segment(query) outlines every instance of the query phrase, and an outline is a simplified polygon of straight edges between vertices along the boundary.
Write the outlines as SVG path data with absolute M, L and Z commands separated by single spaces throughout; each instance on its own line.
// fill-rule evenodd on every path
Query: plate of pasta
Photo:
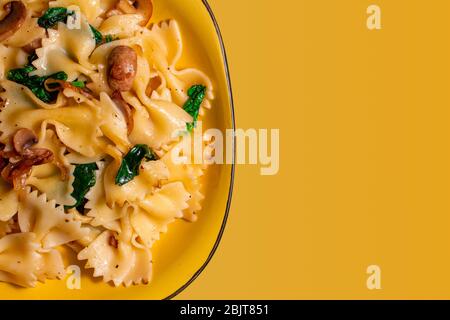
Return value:
M 214 164 L 204 160 L 212 155 L 205 151 L 210 141 L 201 135 L 201 129 L 214 128 L 223 131 L 234 128 L 234 117 L 226 56 L 218 27 L 205 0 L 0 0 L 0 299 L 160 299 L 173 297 L 187 286 L 205 267 L 218 245 L 229 210 L 234 169 L 232 164 Z M 192 147 L 195 134 L 200 134 L 201 148 Z

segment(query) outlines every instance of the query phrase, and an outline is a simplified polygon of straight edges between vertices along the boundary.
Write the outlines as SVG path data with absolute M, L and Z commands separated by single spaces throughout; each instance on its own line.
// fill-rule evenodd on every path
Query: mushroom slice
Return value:
M 151 0 L 119 0 L 116 5 L 115 9 L 109 10 L 111 11 L 107 13 L 107 17 L 112 15 L 117 14 L 117 11 L 121 12 L 125 14 L 137 14 L 141 15 L 143 19 L 139 24 L 142 26 L 146 26 L 150 20 L 153 13 L 153 5 Z
M 14 149 L 17 153 L 22 155 L 29 148 L 38 142 L 38 139 L 34 132 L 29 129 L 25 128 L 21 128 L 14 134 L 13 139 L 13 145 Z
M 136 9 L 137 9 L 137 13 L 141 15 L 143 19 L 140 23 L 141 26 L 146 26 L 150 20 L 151 17 L 153 12 L 153 5 L 151 0 L 135 0 L 134 4 L 133 4 Z
M 112 95 L 112 99 L 115 104 L 119 107 L 123 114 L 124 115 L 127 126 L 127 133 L 130 135 L 134 128 L 134 121 L 133 114 L 132 110 L 130 106 L 123 98 L 120 92 L 118 91 L 114 91 Z
M 150 79 L 146 89 L 146 95 L 150 97 L 153 91 L 157 90 L 161 85 L 162 83 L 162 81 L 159 75 Z
M 53 79 L 49 78 L 44 83 L 46 90 L 51 92 L 54 91 L 58 91 L 66 89 L 70 89 L 81 94 L 87 98 L 91 100 L 95 98 L 94 97 L 92 91 L 87 88 L 83 88 L 77 87 L 72 84 L 69 82 L 62 80 Z
M 25 21 L 27 16 L 27 10 L 24 4 L 20 1 L 12 1 L 5 4 L 4 8 L 7 13 L 3 20 L 0 21 L 0 41 L 3 41 L 10 37 L 18 30 L 19 30 Z
M 26 185 L 26 180 L 30 174 L 33 166 L 48 163 L 54 161 L 54 156 L 52 151 L 44 148 L 32 148 L 32 146 L 38 142 L 38 139 L 34 132 L 26 128 L 20 128 L 14 135 L 12 139 L 13 149 L 15 150 L 4 152 L 6 151 L 1 150 L 2 163 L 0 164 L 1 172 L 3 179 L 13 184 L 15 190 L 23 189 Z
M 24 152 L 23 157 L 26 160 L 31 160 L 33 161 L 33 165 L 36 165 L 46 163 L 53 161 L 53 153 L 51 150 L 44 148 L 29 148 Z
M 42 47 L 42 39 L 40 38 L 38 38 L 36 39 L 21 48 L 26 52 L 26 53 L 31 54 L 35 52 L 35 50 Z
M 13 149 L 9 150 L 5 150 L 5 148 L 3 145 L 2 148 L 0 151 L 0 158 L 7 159 L 14 158 L 18 156 L 17 152 Z
M 42 148 L 30 148 L 25 151 L 23 159 L 19 161 L 14 163 L 10 163 L 3 168 L 1 172 L 1 176 L 7 181 L 13 184 L 15 190 L 23 189 L 26 185 L 26 180 L 29 176 L 31 172 L 32 166 L 48 163 L 53 161 L 54 157 L 52 151 Z

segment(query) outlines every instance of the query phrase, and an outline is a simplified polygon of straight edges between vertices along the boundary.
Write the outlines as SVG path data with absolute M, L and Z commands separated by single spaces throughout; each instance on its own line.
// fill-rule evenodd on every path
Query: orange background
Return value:
M 210 0 L 224 36 L 230 62 L 238 128 L 280 128 L 280 174 L 273 176 L 260 176 L 258 166 L 238 166 L 233 203 L 227 228 L 218 252 L 201 276 L 177 298 L 186 299 L 223 298 L 227 299 L 336 298 L 450 298 L 450 151 L 450 36 L 450 2 L 444 0 L 426 1 L 422 0 L 370 1 L 281 0 L 276 2 L 265 0 Z M 382 30 L 371 31 L 366 28 L 366 9 L 371 4 L 380 5 L 382 12 Z M 366 288 L 366 268 L 372 264 L 380 265 L 382 289 L 371 291 Z

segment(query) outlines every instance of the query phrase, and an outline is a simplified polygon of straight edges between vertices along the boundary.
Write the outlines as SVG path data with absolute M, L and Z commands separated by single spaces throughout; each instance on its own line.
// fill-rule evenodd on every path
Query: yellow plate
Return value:
M 199 214 L 199 220 L 194 223 L 188 223 L 180 220 L 169 226 L 169 230 L 155 246 L 153 250 L 154 272 L 152 282 L 148 285 L 133 286 L 128 288 L 121 287 L 115 288 L 111 285 L 103 283 L 99 278 L 92 278 L 92 271 L 82 269 L 81 290 L 69 290 L 66 285 L 66 279 L 49 281 L 44 284 L 39 283 L 36 288 L 29 289 L 19 288 L 4 283 L 0 284 L 0 299 L 157 299 L 172 298 L 190 284 L 206 266 L 214 253 L 221 237 L 226 221 L 230 204 L 234 169 L 233 165 L 214 165 L 209 168 L 205 181 L 204 191 L 206 198 L 203 202 L 203 209 Z M 213 102 L 213 107 L 203 120 L 204 126 L 222 129 L 234 128 L 234 119 L 231 89 L 225 52 L 219 30 L 206 0 L 153 0 L 155 10 L 151 22 L 174 18 L 179 22 L 182 33 L 184 48 L 183 56 L 179 66 L 195 66 L 200 68 L 212 78 L 215 89 L 216 98 Z M 84 264 L 72 258 L 68 263 Z

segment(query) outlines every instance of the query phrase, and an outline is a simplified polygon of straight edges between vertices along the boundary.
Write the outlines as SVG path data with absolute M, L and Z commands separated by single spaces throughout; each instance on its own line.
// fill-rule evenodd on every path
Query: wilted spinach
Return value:
M 43 28 L 47 29 L 52 27 L 54 26 L 59 22 L 67 22 L 67 17 L 74 14 L 74 12 L 69 12 L 66 8 L 60 7 L 52 7 L 54 8 L 49 8 L 38 20 L 38 25 Z
M 73 187 L 73 191 L 71 195 L 76 201 L 74 205 L 69 206 L 65 206 L 65 209 L 68 210 L 72 208 L 75 208 L 82 213 L 84 212 L 85 197 L 88 192 L 96 183 L 96 170 L 98 170 L 96 163 L 91 163 L 87 164 L 77 164 L 73 174 L 75 179 L 72 185 Z
M 201 104 L 205 96 L 206 87 L 202 85 L 194 85 L 187 91 L 189 98 L 182 108 L 193 117 L 193 122 L 187 124 L 187 130 L 190 132 L 195 128 L 198 117 Z
M 137 176 L 139 175 L 139 168 L 144 157 L 147 161 L 158 160 L 158 156 L 145 144 L 138 144 L 133 147 L 127 154 L 123 159 L 120 167 L 116 176 L 115 183 L 120 186 L 124 185 L 133 180 Z
M 18 68 L 9 70 L 7 74 L 7 79 L 15 82 L 25 86 L 31 90 L 39 99 L 46 103 L 50 103 L 56 99 L 59 91 L 53 91 L 51 92 L 45 89 L 44 83 L 49 78 L 57 80 L 61 80 L 66 81 L 68 77 L 66 73 L 62 71 L 52 74 L 48 76 L 39 76 L 35 75 L 31 76 L 28 74 L 35 70 L 35 68 L 31 63 L 22 68 Z
M 91 25 L 90 24 L 90 28 L 93 33 L 96 44 L 97 45 L 101 44 L 103 41 L 103 37 L 102 33 L 95 28 Z

